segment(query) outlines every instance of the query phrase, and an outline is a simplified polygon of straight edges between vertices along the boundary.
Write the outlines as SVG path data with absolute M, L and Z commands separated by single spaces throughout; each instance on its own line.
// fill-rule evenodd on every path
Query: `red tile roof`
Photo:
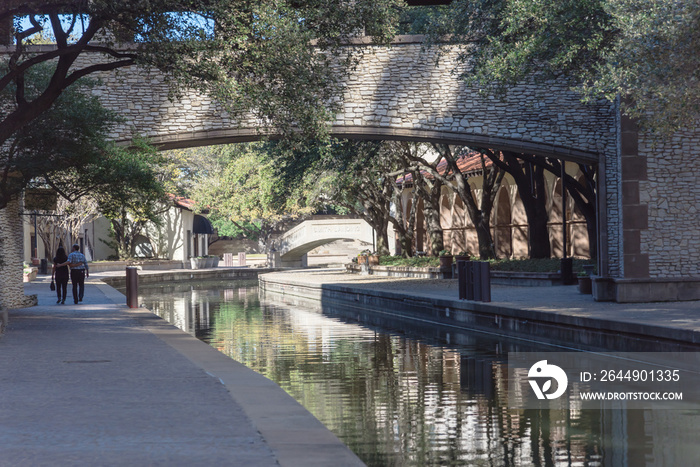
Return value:
M 456 162 L 458 168 L 462 174 L 471 175 L 475 175 L 482 170 L 481 154 L 478 152 L 471 152 L 458 156 Z M 438 173 L 443 174 L 445 173 L 447 166 L 447 161 L 443 158 L 438 164 L 437 167 Z M 412 183 L 412 174 L 407 174 L 397 178 L 397 183 Z M 484 163 L 486 167 L 490 167 L 493 163 L 490 158 L 484 155 Z M 424 171 L 420 172 L 428 178 L 432 177 Z
M 193 210 L 196 203 L 192 200 L 181 196 L 176 196 L 172 194 L 168 194 L 168 196 L 173 202 L 177 206 L 189 210 Z

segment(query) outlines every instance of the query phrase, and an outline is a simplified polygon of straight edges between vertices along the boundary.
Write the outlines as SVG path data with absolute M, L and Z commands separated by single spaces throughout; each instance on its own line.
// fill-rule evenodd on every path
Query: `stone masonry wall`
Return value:
M 0 309 L 17 308 L 35 304 L 36 296 L 30 297 L 24 295 L 23 270 L 23 236 L 22 221 L 20 215 L 20 204 L 16 199 L 9 202 L 5 208 L 0 210 L 0 262 Z
M 646 158 L 646 180 L 639 181 L 639 204 L 647 207 L 648 215 L 647 228 L 641 231 L 641 251 L 649 257 L 649 277 L 655 278 L 688 277 L 700 277 L 700 198 L 700 132 L 683 131 L 663 141 L 655 140 L 647 134 L 641 133 L 639 137 L 639 155 Z
M 454 72 L 459 70 L 456 49 L 447 49 L 436 66 L 436 51 L 423 51 L 420 43 L 406 40 L 389 47 L 366 46 L 362 60 L 346 82 L 342 110 L 332 123 L 340 133 L 351 127 L 354 133 L 363 132 L 368 136 L 383 135 L 417 136 L 434 134 L 458 140 L 487 142 L 494 138 L 510 142 L 514 146 L 553 147 L 587 154 L 591 158 L 614 151 L 615 137 L 615 105 L 605 101 L 592 105 L 581 105 L 578 95 L 570 91 L 565 83 L 527 84 L 512 88 L 501 102 L 498 98 L 481 96 L 475 89 L 465 86 Z M 129 140 L 135 133 L 150 137 L 160 142 L 172 142 L 198 134 L 214 138 L 222 135 L 255 136 L 259 121 L 251 116 L 240 122 L 234 122 L 219 103 L 206 96 L 191 92 L 177 102 L 168 101 L 168 86 L 159 72 L 135 67 L 101 75 L 102 84 L 94 90 L 106 106 L 120 113 L 126 122 L 116 128 L 111 136 L 117 140 Z

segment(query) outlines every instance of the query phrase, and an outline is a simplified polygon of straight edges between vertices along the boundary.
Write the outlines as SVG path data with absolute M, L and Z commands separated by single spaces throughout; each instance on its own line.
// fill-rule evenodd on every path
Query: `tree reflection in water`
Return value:
M 140 302 L 157 314 L 274 381 L 308 409 L 370 466 L 445 465 L 490 466 L 594 466 L 695 465 L 700 456 L 695 427 L 700 420 L 700 410 L 688 411 L 662 410 L 508 410 L 507 352 L 548 351 L 552 348 L 485 335 L 388 320 L 359 309 L 323 306 L 316 302 L 265 294 L 260 298 L 256 282 L 228 282 L 179 283 L 155 287 L 142 286 Z

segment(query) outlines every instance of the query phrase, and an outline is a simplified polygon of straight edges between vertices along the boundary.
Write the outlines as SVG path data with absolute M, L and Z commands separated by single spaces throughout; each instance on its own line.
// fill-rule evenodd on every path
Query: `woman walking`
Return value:
M 69 278 L 69 269 L 68 265 L 58 266 L 59 264 L 64 263 L 69 260 L 63 247 L 58 247 L 56 255 L 53 260 L 53 274 L 56 282 L 57 304 L 59 303 L 64 304 L 65 302 L 67 291 L 67 286 Z

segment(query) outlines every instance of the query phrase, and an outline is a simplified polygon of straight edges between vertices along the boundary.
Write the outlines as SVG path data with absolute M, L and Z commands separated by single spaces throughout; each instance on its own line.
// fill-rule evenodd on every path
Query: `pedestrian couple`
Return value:
M 56 256 L 53 260 L 53 273 L 56 281 L 57 303 L 65 304 L 69 274 L 72 284 L 72 292 L 75 305 L 84 298 L 84 286 L 85 278 L 89 277 L 88 263 L 84 255 L 80 252 L 80 248 L 78 244 L 74 244 L 72 252 L 67 256 L 63 247 L 58 247 Z

